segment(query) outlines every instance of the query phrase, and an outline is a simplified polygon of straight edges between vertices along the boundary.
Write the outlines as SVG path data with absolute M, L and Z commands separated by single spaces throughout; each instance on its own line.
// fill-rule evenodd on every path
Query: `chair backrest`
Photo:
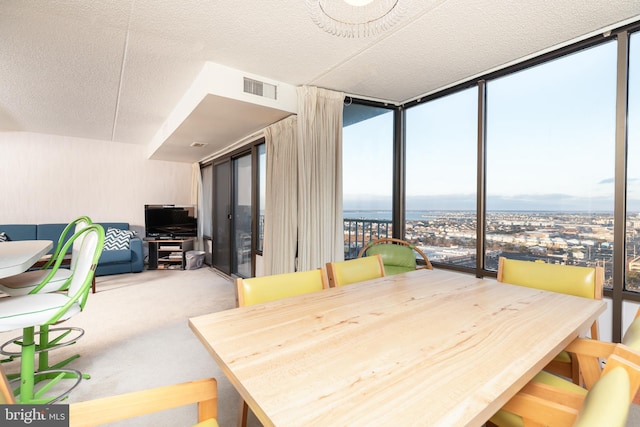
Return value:
M 622 340 L 622 343 L 631 348 L 635 350 L 640 352 L 640 309 L 637 310 L 636 316 L 634 320 L 626 330 Z
M 499 282 L 523 286 L 594 299 L 601 299 L 604 279 L 604 270 L 600 267 L 587 267 L 571 266 L 528 261 L 514 260 L 501 257 L 499 261 L 498 274 L 497 278 Z
M 245 279 L 241 278 L 236 279 L 236 286 L 238 305 L 239 307 L 252 305 L 297 295 L 319 291 L 328 288 L 327 270 L 323 267 L 318 269 L 300 272 L 288 273 L 250 278 Z
M 359 258 L 379 254 L 382 256 L 383 263 L 385 267 L 385 275 L 391 275 L 411 271 L 420 268 L 432 269 L 433 268 L 426 254 L 416 246 L 406 241 L 395 238 L 382 238 L 371 241 L 361 249 L 358 255 Z M 416 260 L 416 253 L 423 259 L 425 266 L 418 266 Z
M 104 230 L 99 224 L 90 224 L 85 227 L 73 235 L 65 244 L 62 249 L 63 253 L 77 240 L 81 240 L 81 245 L 77 255 L 77 260 L 72 271 L 70 281 L 66 287 L 66 292 L 69 299 L 46 324 L 52 324 L 58 321 L 67 311 L 72 305 L 78 303 L 81 309 L 84 308 L 92 282 L 96 267 L 102 252 L 105 237 Z M 30 293 L 38 293 L 48 282 L 58 269 L 64 258 L 59 256 L 47 277 L 34 289 Z
M 415 270 L 417 266 L 415 254 L 412 249 L 407 246 L 403 246 L 389 243 L 390 244 L 381 244 L 373 246 L 365 253 L 367 257 L 373 256 L 378 254 L 381 256 L 386 269 L 388 271 L 391 267 L 399 272 L 406 272 Z
M 508 259 L 500 256 L 498 269 L 497 280 L 501 282 L 582 297 L 594 299 L 603 299 L 604 269 L 600 267 L 586 267 L 551 264 L 535 261 L 527 261 Z M 592 339 L 598 339 L 598 323 L 596 319 L 591 328 L 591 335 Z
M 91 220 L 88 216 L 80 216 L 72 221 L 64 228 L 59 237 L 55 248 L 49 260 L 41 269 L 48 269 L 55 261 L 58 256 L 63 256 L 67 253 L 61 251 L 68 238 L 68 236 L 72 229 L 74 234 L 93 222 Z M 79 249 L 80 243 L 79 240 L 77 245 L 74 244 L 72 248 L 71 263 L 71 268 L 73 268 L 75 255 Z
M 373 279 L 385 276 L 385 268 L 380 253 L 376 255 L 353 259 L 345 261 L 327 263 L 327 269 L 330 287 L 336 287 Z
M 624 337 L 623 335 L 622 343 L 637 351 L 640 351 L 640 318 L 636 318 L 625 332 Z
M 612 427 L 625 427 L 629 411 L 630 404 L 629 400 L 630 380 L 627 372 L 622 366 L 618 366 L 603 374 L 603 375 L 588 392 L 573 427 L 599 427 L 603 426 Z
M 71 269 L 74 269 L 82 245 L 83 239 L 75 239 L 72 246 L 72 250 L 70 266 Z M 85 216 L 78 218 L 74 221 L 75 227 L 73 233 L 75 234 L 82 230 L 91 224 L 92 224 L 91 219 Z

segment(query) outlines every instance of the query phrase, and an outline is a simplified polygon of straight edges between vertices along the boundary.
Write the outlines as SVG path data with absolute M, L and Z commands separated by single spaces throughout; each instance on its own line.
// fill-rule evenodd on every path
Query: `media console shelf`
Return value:
M 147 240 L 149 243 L 149 257 L 148 270 L 163 269 L 177 269 L 184 270 L 186 265 L 185 260 L 185 255 L 187 251 L 193 250 L 194 244 L 194 239 L 155 239 L 151 240 Z

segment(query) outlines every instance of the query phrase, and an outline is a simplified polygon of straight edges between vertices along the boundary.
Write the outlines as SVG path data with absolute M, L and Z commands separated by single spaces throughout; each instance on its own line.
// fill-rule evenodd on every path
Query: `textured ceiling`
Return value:
M 471 0 L 419 0 L 411 15 L 387 33 L 368 39 L 343 39 L 324 33 L 310 20 L 303 0 L 260 1 L 250 0 L 108 0 L 42 1 L 0 0 L 0 131 L 26 131 L 149 145 L 207 61 L 292 85 L 314 85 L 373 99 L 402 103 L 529 56 L 640 18 L 640 0 L 557 0 L 553 1 Z M 218 114 L 210 120 L 202 120 L 202 112 L 196 112 L 195 128 L 211 127 L 194 131 L 210 139 L 208 148 L 171 147 L 170 141 L 162 145 L 152 158 L 195 161 L 252 133 L 258 123 L 252 123 L 252 117 L 271 120 L 270 112 L 217 98 L 207 103 L 208 111 L 228 108 L 238 114 Z

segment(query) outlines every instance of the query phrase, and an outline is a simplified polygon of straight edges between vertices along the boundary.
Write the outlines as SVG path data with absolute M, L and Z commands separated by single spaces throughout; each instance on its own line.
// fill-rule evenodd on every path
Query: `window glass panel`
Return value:
M 487 191 L 486 256 L 485 268 L 496 270 L 499 256 L 574 265 L 605 266 L 606 284 L 611 285 L 613 234 L 615 127 L 616 42 L 608 42 L 489 82 L 487 86 Z
M 433 262 L 452 264 L 474 268 L 476 263 L 476 202 L 477 160 L 477 88 L 471 88 L 466 90 L 410 108 L 406 113 L 406 210 L 405 239 L 419 246 Z
M 352 104 L 344 106 L 343 119 L 343 196 L 345 259 L 355 258 L 362 247 L 373 238 L 392 236 L 391 221 L 392 210 L 393 122 L 393 110 L 356 104 Z
M 234 204 L 233 208 L 234 216 L 234 245 L 236 256 L 236 273 L 244 277 L 251 277 L 251 213 L 252 209 L 251 192 L 251 181 L 252 177 L 251 160 L 251 155 L 245 155 L 233 161 L 234 173 Z
M 629 77 L 628 124 L 627 147 L 627 213 L 626 229 L 627 243 L 626 247 L 627 256 L 626 288 L 633 291 L 640 292 L 640 161 L 640 33 L 633 33 L 630 38 Z
M 263 252 L 264 227 L 264 214 L 265 206 L 266 184 L 266 145 L 261 143 L 258 147 L 258 167 L 259 203 L 259 214 L 258 231 L 257 252 Z
M 211 164 L 201 168 L 202 184 L 202 194 L 203 198 L 202 202 L 202 206 L 199 212 L 202 216 L 199 223 L 202 224 L 202 231 L 205 254 L 205 262 L 209 265 L 211 265 L 212 249 L 212 228 L 213 206 L 213 165 Z

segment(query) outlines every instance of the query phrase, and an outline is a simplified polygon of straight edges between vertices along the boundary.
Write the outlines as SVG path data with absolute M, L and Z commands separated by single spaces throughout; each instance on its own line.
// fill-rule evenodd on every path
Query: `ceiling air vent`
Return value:
M 251 79 L 244 77 L 244 92 L 256 95 L 273 99 L 277 99 L 277 86 L 267 83 Z
M 204 147 L 208 145 L 208 143 L 203 142 L 199 142 L 195 141 L 190 144 L 191 147 L 200 148 Z

